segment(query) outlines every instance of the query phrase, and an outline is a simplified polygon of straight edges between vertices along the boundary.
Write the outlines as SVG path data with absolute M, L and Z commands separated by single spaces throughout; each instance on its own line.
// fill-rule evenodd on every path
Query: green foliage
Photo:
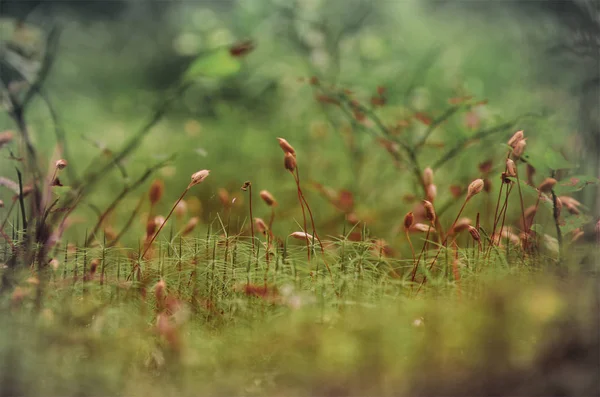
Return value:
M 569 175 L 564 178 L 558 182 L 554 189 L 557 194 L 562 195 L 571 194 L 580 191 L 586 187 L 591 185 L 592 187 L 599 184 L 600 182 L 598 178 L 586 175 Z
M 199 56 L 190 64 L 184 75 L 184 80 L 195 80 L 199 78 L 225 78 L 237 74 L 241 68 L 241 63 L 239 59 L 231 55 L 230 52 L 227 48 L 221 48 Z
M 408 395 L 585 395 L 596 387 L 597 341 L 581 335 L 597 335 L 594 282 L 580 270 L 583 258 L 595 265 L 595 248 L 572 240 L 592 220 L 585 205 L 571 212 L 564 208 L 557 220 L 551 193 L 538 191 L 536 184 L 553 175 L 560 178 L 552 193 L 570 196 L 599 182 L 568 160 L 578 144 L 573 136 L 574 100 L 561 82 L 544 83 L 521 35 L 536 28 L 506 15 L 487 22 L 455 15 L 451 6 L 438 15 L 415 1 L 299 1 L 294 7 L 284 1 L 258 0 L 216 3 L 184 2 L 166 10 L 157 36 L 130 33 L 129 21 L 67 26 L 55 66 L 27 111 L 26 125 L 39 154 L 42 176 L 52 175 L 55 156 L 68 157 L 69 167 L 58 174 L 65 187 L 52 187 L 51 237 L 37 228 L 34 242 L 25 250 L 13 181 L 2 180 L 0 196 L 8 206 L 0 211 L 3 244 L 0 248 L 0 395 Z M 153 230 L 198 169 L 211 169 L 211 177 L 186 195 L 187 211 L 172 216 L 147 259 L 139 257 Z M 504 143 L 517 128 L 525 131 L 528 147 L 518 165 L 520 180 L 500 181 L 509 147 Z M 433 201 L 439 222 L 436 233 L 404 232 L 403 216 L 411 210 L 422 227 L 426 222 L 419 202 L 425 197 Z M 27 169 L 22 142 L 15 140 L 0 148 L 0 170 Z M 291 232 L 301 230 L 308 201 L 324 244 L 285 239 Z M 276 137 L 284 137 L 295 147 L 299 173 L 292 177 L 284 168 Z M 266 234 L 250 237 L 252 217 L 266 219 L 275 218 L 269 257 Z M 242 61 L 228 46 L 249 36 L 258 46 Z M 152 177 L 165 182 L 161 199 L 149 206 L 147 186 Z M 463 206 L 467 184 L 484 177 L 485 189 Z M 424 168 L 433 167 L 436 197 L 421 182 Z M 267 188 L 279 202 L 272 212 L 256 194 Z M 469 218 L 474 228 L 453 234 L 453 219 Z M 24 136 L 21 125 L 2 112 L 0 123 Z M 581 368 L 569 362 L 572 351 L 581 352 Z M 531 225 L 524 224 L 521 211 L 534 209 Z M 186 222 L 197 221 L 195 231 L 183 238 Z M 166 284 L 165 301 L 155 291 L 161 279 Z M 35 260 L 41 246 L 48 248 L 48 258 Z M 165 78 L 164 86 L 146 86 L 157 77 Z M 239 187 L 251 180 L 255 196 Z M 536 169 L 535 175 L 525 175 L 525 162 Z M 89 174 L 100 181 L 87 186 Z M 27 174 L 26 185 L 37 182 Z

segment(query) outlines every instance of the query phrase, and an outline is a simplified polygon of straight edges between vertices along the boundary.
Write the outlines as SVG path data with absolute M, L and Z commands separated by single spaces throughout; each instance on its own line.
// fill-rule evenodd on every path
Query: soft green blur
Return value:
M 175 153 L 175 161 L 155 176 L 165 180 L 166 194 L 157 212 L 164 214 L 186 185 L 192 172 L 205 168 L 212 170 L 209 180 L 191 194 L 200 197 L 205 222 L 224 210 L 216 191 L 221 187 L 240 196 L 239 186 L 249 179 L 256 190 L 269 189 L 280 202 L 277 232 L 292 232 L 301 218 L 292 177 L 284 169 L 275 137 L 285 137 L 297 150 L 302 180 L 319 224 L 331 235 L 343 232 L 336 211 L 310 189 L 309 181 L 353 192 L 359 217 L 367 221 L 376 234 L 393 240 L 394 228 L 413 206 L 400 201 L 406 194 L 418 194 L 408 168 L 395 169 L 391 158 L 371 136 L 355 130 L 356 148 L 353 155 L 344 141 L 349 127 L 348 118 L 335 107 L 317 103 L 311 86 L 298 80 L 317 75 L 324 85 L 334 84 L 351 90 L 367 102 L 379 85 L 386 88 L 387 105 L 376 113 L 390 126 L 418 111 L 437 117 L 449 107 L 448 99 L 465 95 L 489 102 L 470 116 L 478 119 L 474 130 L 466 126 L 466 112 L 460 112 L 435 131 L 429 141 L 445 145 L 424 150 L 419 156 L 422 167 L 430 165 L 461 138 L 528 113 L 536 114 L 515 124 L 538 144 L 529 150 L 543 152 L 547 146 L 568 149 L 576 121 L 575 102 L 568 90 L 570 77 L 547 82 L 544 60 L 544 48 L 559 32 L 541 18 L 539 26 L 528 26 L 512 14 L 475 18 L 455 6 L 436 11 L 422 2 L 319 1 L 277 2 L 259 0 L 238 2 L 220 8 L 210 2 L 189 2 L 165 8 L 159 19 L 145 19 L 144 4 L 131 5 L 131 11 L 114 21 L 88 23 L 66 13 L 57 58 L 45 87 L 66 135 L 72 171 L 79 176 L 101 152 L 90 140 L 115 152 L 150 118 L 154 107 L 172 92 L 185 68 L 197 54 L 251 38 L 257 48 L 243 59 L 240 72 L 226 78 L 201 78 L 171 108 L 123 165 L 132 181 L 152 164 Z M 436 173 L 440 201 L 447 201 L 450 184 L 465 185 L 478 175 L 477 164 L 488 159 L 501 160 L 504 150 L 501 145 L 515 131 L 505 130 L 468 147 Z M 89 205 L 103 210 L 128 181 L 114 169 L 73 216 L 74 223 L 66 237 L 79 243 L 96 215 Z M 45 104 L 40 101 L 26 114 L 37 145 L 49 161 L 55 150 L 54 126 Z M 117 231 L 151 181 L 123 200 L 110 222 Z M 237 199 L 230 222 L 240 225 L 248 215 L 242 196 Z M 144 221 L 136 222 L 125 240 L 132 245 L 143 232 Z M 419 136 L 427 127 L 415 121 L 403 134 L 412 140 Z M 258 202 L 255 216 L 268 217 L 268 209 Z M 2 159 L 2 168 L 12 178 L 11 163 Z M 13 128 L 4 114 L 1 124 Z

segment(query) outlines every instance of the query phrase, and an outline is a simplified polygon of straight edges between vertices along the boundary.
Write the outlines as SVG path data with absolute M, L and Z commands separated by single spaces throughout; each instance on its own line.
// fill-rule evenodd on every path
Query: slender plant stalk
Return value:
M 410 238 L 409 232 L 408 229 L 405 228 L 405 234 L 408 242 L 411 249 L 412 258 L 413 262 L 413 266 L 414 266 L 416 259 L 414 248 L 414 247 Z
M 427 231 L 426 235 L 422 248 L 418 257 L 414 263 L 413 265 L 413 269 L 411 278 L 411 282 L 414 282 L 420 261 L 428 243 L 430 233 L 432 226 L 430 226 Z M 414 251 L 413 253 L 413 258 L 414 256 Z M 408 236 L 408 232 L 407 230 L 407 234 Z M 411 243 L 411 247 L 412 249 L 412 245 Z
M 255 240 L 254 225 L 254 221 L 252 207 L 252 185 L 250 182 L 246 182 L 248 188 L 249 196 L 249 204 L 250 226 L 251 230 L 252 250 L 252 256 L 254 255 L 255 251 Z
M 329 265 L 326 260 L 324 247 L 316 229 L 313 215 L 309 205 L 301 189 L 299 175 L 298 171 L 298 167 L 296 165 L 296 175 L 292 174 L 294 177 L 297 185 L 298 193 L 300 201 L 304 203 L 309 214 L 312 226 L 313 236 L 318 241 L 321 251 L 324 263 L 329 273 L 331 280 L 332 285 L 335 293 L 339 296 L 339 293 L 335 289 L 335 283 L 333 274 Z M 310 259 L 310 251 L 308 238 L 306 238 L 307 246 L 307 250 L 309 253 L 309 261 Z M 305 234 L 306 232 L 306 217 L 304 216 L 304 222 Z M 304 215 L 304 209 L 302 214 Z
M 190 189 L 191 185 L 189 185 L 182 193 L 173 206 L 165 219 L 158 229 L 147 244 L 145 249 L 142 254 L 141 257 L 143 259 L 148 251 L 152 245 L 152 244 L 167 222 L 174 211 L 179 202 L 183 199 L 185 195 Z
M 303 216 L 303 231 L 307 234 L 307 226 L 306 215 L 305 211 L 302 191 L 300 186 L 299 177 L 298 167 L 297 164 L 295 168 L 296 174 L 291 172 L 294 179 L 296 183 L 297 189 L 297 193 L 302 212 Z M 307 254 L 307 258 L 310 263 L 310 250 L 309 243 L 308 239 L 304 239 L 306 240 Z M 314 229 L 313 232 L 314 234 Z

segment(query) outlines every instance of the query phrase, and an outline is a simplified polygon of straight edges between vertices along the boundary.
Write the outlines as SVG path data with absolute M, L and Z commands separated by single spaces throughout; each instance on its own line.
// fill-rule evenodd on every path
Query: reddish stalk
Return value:
M 505 202 L 504 211 L 502 218 L 502 225 L 501 223 L 500 231 L 497 244 L 499 245 L 501 241 L 502 234 L 503 228 L 504 230 L 506 216 L 508 209 L 508 199 L 510 194 L 512 190 L 512 186 L 508 189 L 507 189 Z
M 308 211 L 311 222 L 312 227 L 313 235 L 318 242 L 320 247 L 324 263 L 330 275 L 333 288 L 337 296 L 339 294 L 335 290 L 335 286 L 334 277 L 330 267 L 325 258 L 325 254 L 324 247 L 316 229 L 314 220 L 312 212 L 309 205 L 300 188 L 299 179 L 299 175 L 296 180 L 299 191 L 301 198 L 304 202 Z M 296 166 L 296 173 L 298 172 L 298 168 Z M 308 243 L 308 238 L 307 241 Z
M 252 185 L 250 181 L 246 181 L 242 187 L 241 189 L 244 191 L 248 191 L 249 193 L 249 205 L 250 225 L 251 229 L 252 249 L 252 256 L 254 256 L 255 248 L 255 242 L 254 223 L 254 219 L 252 209 Z
M 460 217 L 466 205 L 470 198 L 470 196 L 467 196 L 460 209 L 454 221 L 449 229 L 450 230 L 452 230 Z M 433 267 L 435 263 L 441 252 L 442 248 L 446 246 L 449 235 L 448 237 L 447 235 L 442 244 L 438 250 L 433 260 L 429 266 L 430 271 Z M 425 276 L 419 287 L 419 288 L 416 293 L 418 294 L 418 293 L 427 280 L 427 277 Z
M 303 194 L 300 186 L 299 177 L 298 166 L 296 165 L 295 169 L 296 173 L 295 175 L 293 171 L 290 171 L 293 176 L 297 186 L 297 192 L 299 201 L 301 206 L 303 217 L 303 224 L 304 232 L 307 233 L 307 224 L 305 211 L 303 198 Z M 308 261 L 310 261 L 310 247 L 308 239 L 306 240 Z M 319 238 L 315 235 L 314 222 L 313 222 L 313 234 L 317 239 Z M 312 213 L 311 215 L 311 221 L 312 219 Z
M 519 175 L 518 170 L 517 168 L 516 176 L 520 202 L 522 221 L 523 219 L 523 223 L 525 226 L 525 217 L 524 202 L 521 189 Z M 522 253 L 523 257 L 523 261 L 525 258 L 525 250 L 524 248 Z
M 416 257 L 413 245 L 411 240 L 410 237 L 408 229 L 405 229 L 405 234 L 410 246 L 411 250 L 412 257 L 413 261 L 413 266 L 416 259 Z
M 167 222 L 170 217 L 174 211 L 178 203 L 182 200 L 185 195 L 189 190 L 188 186 L 183 192 L 172 207 L 170 211 L 165 219 L 161 224 L 158 229 L 153 235 L 151 239 L 148 242 L 141 256 L 142 260 L 144 258 L 147 252 L 150 248 L 152 244 Z
M 434 226 L 432 225 L 431 224 L 427 231 L 425 239 L 420 253 L 419 256 L 413 266 L 413 271 L 411 277 L 411 282 L 414 282 L 418 268 L 419 265 L 423 254 L 428 243 L 428 241 L 431 229 Z
M 191 187 L 200 183 L 209 175 L 209 170 L 202 170 L 192 175 L 192 180 L 184 190 L 180 196 L 172 207 L 167 216 L 158 229 L 153 235 L 142 254 L 140 258 L 143 259 L 150 248 L 152 244 L 167 222 L 171 216 L 179 202 L 183 199 L 185 195 L 191 188 Z
M 498 216 L 498 211 L 500 207 L 500 202 L 502 194 L 503 189 L 505 184 L 504 181 L 501 181 L 501 187 L 499 191 L 499 192 L 495 209 L 494 216 L 492 234 L 493 236 L 495 233 L 499 217 Z

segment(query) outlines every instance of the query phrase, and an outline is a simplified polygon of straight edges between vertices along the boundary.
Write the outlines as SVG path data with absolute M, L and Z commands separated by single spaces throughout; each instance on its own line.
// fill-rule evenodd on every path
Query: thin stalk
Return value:
M 150 240 L 147 244 L 147 245 L 140 258 L 144 258 L 145 255 L 152 245 L 152 244 L 171 216 L 179 202 L 183 199 L 185 195 L 190 189 L 191 185 L 189 185 L 182 193 L 173 206 L 162 224 L 161 224 L 159 228 L 154 234 Z
M 416 257 L 413 245 L 409 234 L 408 229 L 405 228 L 405 234 L 410 246 L 411 250 L 412 257 L 413 261 L 413 266 L 416 259 Z
M 443 247 L 445 247 L 447 242 L 448 237 L 447 235 L 442 244 L 439 248 L 434 258 L 429 266 L 429 271 L 433 267 Z M 467 198 L 463 203 L 454 221 L 448 230 L 452 230 L 460 217 L 469 199 Z M 423 285 L 424 285 L 427 279 L 426 275 L 418 289 L 417 292 L 418 293 Z
M 301 208 L 303 216 L 303 228 L 305 233 L 307 233 L 307 224 L 305 211 L 302 192 L 300 187 L 299 176 L 298 166 L 296 164 L 296 174 L 293 173 L 293 171 L 290 171 L 296 183 L 297 189 L 297 193 Z M 307 258 L 310 263 L 310 250 L 309 243 L 308 239 L 304 239 L 306 240 L 307 254 Z M 314 234 L 314 229 L 313 232 Z
M 413 269 L 411 278 L 411 282 L 414 282 L 415 276 L 416 278 L 416 273 L 422 257 L 428 242 L 431 229 L 431 225 L 427 231 L 425 239 L 421 250 L 419 256 L 413 265 Z M 408 236 L 408 231 L 407 234 Z

